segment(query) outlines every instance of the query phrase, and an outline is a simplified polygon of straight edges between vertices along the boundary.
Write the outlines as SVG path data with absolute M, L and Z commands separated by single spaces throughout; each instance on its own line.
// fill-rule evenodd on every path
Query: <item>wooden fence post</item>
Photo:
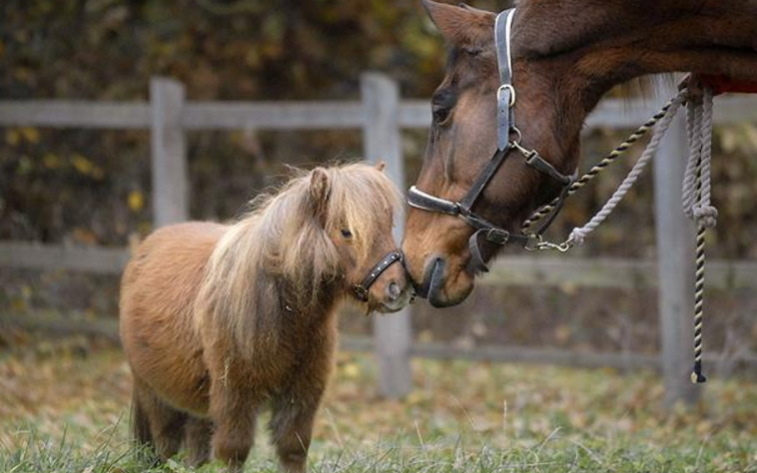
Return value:
M 184 89 L 182 84 L 172 79 L 157 77 L 150 80 L 151 136 L 151 152 L 153 224 L 154 228 L 187 220 L 189 216 L 187 159 L 185 134 L 182 128 L 181 117 L 184 101 Z
M 366 115 L 366 122 L 363 129 L 365 158 L 374 163 L 385 160 L 387 174 L 400 189 L 405 188 L 400 129 L 398 120 L 399 102 L 399 94 L 397 84 L 385 75 L 374 73 L 366 73 L 361 76 L 361 84 L 362 98 Z M 378 362 L 379 390 L 382 395 L 395 399 L 407 395 L 412 388 L 412 375 L 410 366 L 411 330 L 409 307 L 397 313 L 374 317 L 374 337 Z M 401 218 L 395 225 L 395 239 L 399 242 L 403 235 L 404 222 Z
M 688 148 L 683 116 L 686 111 L 681 111 L 669 130 L 654 161 L 656 229 L 659 287 L 658 303 L 661 331 L 661 351 L 665 393 L 665 404 L 668 408 L 679 401 L 689 404 L 695 403 L 699 396 L 700 389 L 691 383 L 690 375 L 693 364 L 693 333 L 694 233 L 693 225 L 683 213 L 681 199 L 681 189 Z

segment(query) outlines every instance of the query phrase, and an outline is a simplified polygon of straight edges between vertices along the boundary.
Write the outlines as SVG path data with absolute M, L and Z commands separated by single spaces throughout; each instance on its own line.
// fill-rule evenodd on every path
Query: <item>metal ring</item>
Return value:
M 514 106 L 516 102 L 516 92 L 512 84 L 503 84 L 498 88 L 497 93 L 497 99 L 499 100 L 501 96 L 503 90 L 509 90 L 511 94 L 509 104 L 510 108 Z
M 517 137 L 515 140 L 510 141 L 511 145 L 519 149 L 523 148 L 519 145 L 522 140 L 522 134 L 518 127 L 513 126 L 510 131 L 516 133 Z

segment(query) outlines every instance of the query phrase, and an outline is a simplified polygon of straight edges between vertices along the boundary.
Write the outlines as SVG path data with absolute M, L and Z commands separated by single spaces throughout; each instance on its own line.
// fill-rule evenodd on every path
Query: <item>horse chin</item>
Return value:
M 412 290 L 405 290 L 400 296 L 397 300 L 390 302 L 383 302 L 376 307 L 374 311 L 384 314 L 388 314 L 398 312 L 414 301 L 415 297 L 415 292 Z
M 430 304 L 436 308 L 442 308 L 454 306 L 463 302 L 470 294 L 474 287 L 472 278 L 468 281 L 462 287 L 458 287 L 456 291 L 452 294 L 447 286 L 450 280 L 449 275 L 445 273 L 446 265 L 446 261 L 440 258 L 436 260 L 431 271 L 431 275 L 429 279 L 427 297 Z
M 398 312 L 404 308 L 404 306 L 389 306 L 382 304 L 375 310 L 375 311 L 381 314 L 389 314 Z

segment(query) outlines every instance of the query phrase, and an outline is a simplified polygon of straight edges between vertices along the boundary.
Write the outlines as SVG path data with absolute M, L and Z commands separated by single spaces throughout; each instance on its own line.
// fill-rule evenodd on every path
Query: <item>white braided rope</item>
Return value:
M 583 244 L 586 236 L 595 230 L 610 214 L 633 186 L 642 172 L 657 150 L 660 144 L 662 139 L 670 126 L 681 105 L 686 101 L 687 95 L 687 90 L 682 90 L 675 98 L 667 114 L 658 124 L 648 145 L 640 157 L 624 180 L 608 201 L 602 208 L 590 221 L 580 228 L 574 228 L 569 237 L 568 241 L 578 245 Z
M 691 98 L 687 104 L 687 131 L 689 146 L 689 156 L 684 175 L 682 190 L 682 202 L 684 214 L 689 218 L 693 220 L 693 207 L 696 190 L 696 185 L 695 181 L 697 173 L 697 165 L 701 162 L 702 140 L 702 114 L 701 99 Z
M 711 175 L 712 131 L 713 97 L 711 89 L 705 87 L 700 101 L 690 100 L 687 106 L 687 126 L 689 133 L 691 148 L 682 190 L 682 202 L 684 211 L 687 216 L 707 228 L 715 226 L 718 213 L 716 208 L 711 203 Z

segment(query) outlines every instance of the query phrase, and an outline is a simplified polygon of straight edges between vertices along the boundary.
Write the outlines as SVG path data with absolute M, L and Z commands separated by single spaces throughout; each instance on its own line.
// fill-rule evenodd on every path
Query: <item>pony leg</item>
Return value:
M 210 455 L 210 445 L 213 429 L 213 422 L 208 419 L 204 419 L 193 417 L 188 418 L 185 428 L 185 446 L 189 453 L 188 464 L 193 467 L 198 467 L 208 462 Z
M 136 446 L 140 449 L 139 454 L 142 460 L 147 463 L 152 463 L 155 461 L 154 454 L 154 443 L 150 427 L 150 421 L 146 411 L 140 400 L 139 384 L 135 379 L 131 402 L 131 410 L 130 427 L 132 439 Z
M 150 443 L 160 460 L 165 461 L 177 453 L 181 445 L 183 431 L 187 418 L 186 414 L 171 407 L 154 394 L 148 386 L 135 379 L 135 397 L 139 416 L 135 421 L 135 430 L 140 427 L 139 437 L 145 437 L 144 421 L 145 417 L 148 422 L 151 441 Z
M 139 446 L 148 445 L 152 445 L 153 441 L 152 435 L 150 431 L 149 419 L 146 411 L 140 400 L 140 396 L 139 392 L 138 383 L 135 381 L 133 389 L 131 404 L 131 412 L 130 427 L 132 438 Z
M 273 399 L 270 426 L 272 444 L 275 446 L 283 471 L 299 473 L 306 470 L 307 456 L 312 436 L 314 419 L 319 406 L 333 366 L 336 334 L 335 318 L 332 318 L 332 324 L 311 341 L 309 354 L 297 368 L 297 372 L 288 388 Z
M 273 412 L 269 427 L 272 435 L 272 443 L 275 447 L 283 470 L 289 473 L 300 473 L 306 470 L 307 456 L 312 436 L 313 425 L 316 412 L 318 408 L 318 403 L 301 404 L 296 398 L 287 397 L 286 399 L 277 400 L 273 407 Z
M 258 407 L 263 401 L 245 390 L 236 390 L 221 383 L 214 383 L 211 387 L 211 395 L 210 410 L 215 426 L 211 442 L 213 457 L 219 459 L 225 463 L 231 472 L 241 472 L 254 442 L 254 432 L 256 424 Z

